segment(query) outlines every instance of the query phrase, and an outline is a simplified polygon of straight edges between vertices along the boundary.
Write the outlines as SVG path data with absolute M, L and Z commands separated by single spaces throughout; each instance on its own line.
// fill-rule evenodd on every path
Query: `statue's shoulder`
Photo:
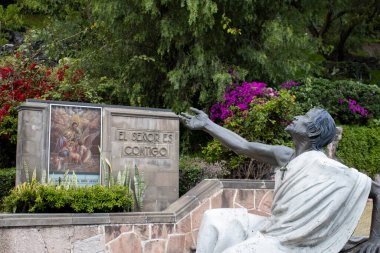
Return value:
M 296 162 L 300 163 L 301 162 L 307 164 L 313 164 L 313 166 L 319 167 L 323 167 L 327 168 L 327 167 L 339 169 L 348 169 L 348 167 L 340 162 L 336 160 L 330 158 L 324 153 L 325 152 L 314 150 L 303 153 L 295 158 Z
M 320 151 L 314 151 L 316 156 L 317 156 L 316 162 L 322 165 L 335 168 L 344 169 L 348 169 L 348 167 L 342 163 L 338 161 L 328 157 L 324 152 Z
M 275 145 L 272 147 L 273 153 L 273 154 L 279 166 L 283 166 L 289 163 L 294 155 L 295 150 L 289 147 L 280 145 Z

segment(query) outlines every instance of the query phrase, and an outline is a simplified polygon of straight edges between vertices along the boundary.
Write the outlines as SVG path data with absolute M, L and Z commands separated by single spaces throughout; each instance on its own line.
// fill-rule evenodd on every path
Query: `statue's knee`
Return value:
M 203 218 L 206 219 L 214 219 L 216 218 L 220 220 L 218 221 L 225 220 L 238 219 L 242 219 L 242 217 L 246 217 L 247 213 L 247 210 L 242 208 L 220 208 L 216 209 L 210 209 L 206 211 L 205 212 Z
M 206 212 L 205 210 L 204 217 L 212 218 L 210 217 L 224 217 L 224 216 L 229 214 L 234 209 L 218 208 L 216 209 L 208 209 Z
M 219 214 L 219 210 L 217 209 L 209 209 L 205 211 L 204 216 L 206 217 L 213 216 Z

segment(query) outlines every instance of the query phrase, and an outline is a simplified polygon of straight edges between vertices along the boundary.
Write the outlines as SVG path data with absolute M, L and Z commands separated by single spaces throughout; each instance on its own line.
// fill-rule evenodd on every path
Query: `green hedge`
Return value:
M 27 213 L 76 213 L 111 212 L 119 212 L 132 211 L 134 204 L 132 195 L 129 191 L 129 188 L 125 186 L 115 185 L 108 187 L 97 185 L 86 187 L 69 187 L 41 184 L 34 180 L 30 183 L 26 183 L 19 185 L 11 191 L 10 195 L 3 199 L 2 211 L 6 212 Z
M 350 167 L 353 167 L 365 173 L 370 176 L 372 176 L 377 173 L 380 173 L 380 127 L 375 127 L 371 128 L 367 127 L 351 126 L 343 126 L 343 134 L 342 139 L 339 143 L 337 150 L 337 157 L 345 164 Z
M 16 170 L 15 168 L 8 168 L 4 169 L 0 169 L 0 202 L 2 198 L 8 195 L 11 190 L 15 186 Z

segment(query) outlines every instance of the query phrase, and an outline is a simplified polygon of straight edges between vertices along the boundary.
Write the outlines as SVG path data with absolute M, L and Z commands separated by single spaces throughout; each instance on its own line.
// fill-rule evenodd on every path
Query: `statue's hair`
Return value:
M 311 120 L 307 127 L 308 131 L 308 135 L 311 141 L 313 148 L 317 150 L 322 150 L 323 147 L 327 145 L 333 141 L 336 133 L 336 128 L 335 121 L 327 111 L 321 108 L 314 108 L 311 110 L 316 110 L 320 112 L 316 117 Z

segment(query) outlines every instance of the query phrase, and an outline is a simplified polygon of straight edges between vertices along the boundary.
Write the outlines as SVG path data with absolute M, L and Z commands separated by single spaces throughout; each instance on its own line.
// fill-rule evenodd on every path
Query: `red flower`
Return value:
M 31 68 L 31 70 L 36 68 L 37 64 L 35 63 L 34 63 L 30 65 L 29 68 L 30 70 Z
M 14 73 L 14 70 L 12 68 L 8 67 L 3 67 L 5 68 L 0 68 L 0 75 L 2 79 L 6 79 Z
M 63 81 L 63 73 L 64 75 L 63 71 L 59 70 L 57 72 L 57 77 L 59 81 Z

